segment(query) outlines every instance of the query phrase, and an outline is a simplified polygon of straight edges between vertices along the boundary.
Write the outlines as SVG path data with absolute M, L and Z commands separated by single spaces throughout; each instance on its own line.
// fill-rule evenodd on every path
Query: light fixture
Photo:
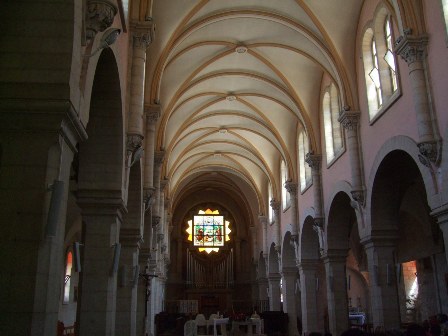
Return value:
M 108 28 L 104 33 L 101 39 L 99 47 L 92 53 L 88 55 L 83 56 L 86 57 L 91 57 L 93 56 L 101 50 L 109 47 L 114 43 L 115 43 L 118 37 L 121 32 L 121 30 L 117 28 Z
M 242 45 L 240 45 L 235 48 L 235 52 L 239 54 L 243 54 L 247 52 L 248 49 L 246 49 L 248 48 Z

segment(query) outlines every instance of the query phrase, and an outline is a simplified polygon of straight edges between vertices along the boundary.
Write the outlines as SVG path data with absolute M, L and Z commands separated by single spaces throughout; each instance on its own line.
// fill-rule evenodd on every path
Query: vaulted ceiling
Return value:
M 171 0 L 167 1 L 154 1 L 153 14 L 156 26 L 156 38 L 148 50 L 146 94 L 146 104 L 161 103 L 162 113 L 157 125 L 156 148 L 166 150 L 163 175 L 169 178 L 169 196 L 176 200 L 189 189 L 204 183 L 209 187 L 237 189 L 247 196 L 255 213 L 266 212 L 268 188 L 272 187 L 272 197 L 279 198 L 281 190 L 279 171 L 281 159 L 286 162 L 290 179 L 297 181 L 297 134 L 303 128 L 308 135 L 311 149 L 320 153 L 319 115 L 323 78 L 332 80 L 340 90 L 342 105 L 356 106 L 354 48 L 358 21 L 363 0 Z

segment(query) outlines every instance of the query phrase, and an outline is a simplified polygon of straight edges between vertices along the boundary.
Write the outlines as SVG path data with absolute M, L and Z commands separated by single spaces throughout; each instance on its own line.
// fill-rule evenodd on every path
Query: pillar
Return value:
M 431 216 L 435 217 L 443 234 L 444 244 L 444 246 L 448 246 L 448 204 L 445 204 L 445 205 L 431 212 Z M 448 250 L 446 247 L 445 249 L 445 255 L 448 266 Z
M 3 220 L 0 226 L 0 241 L 1 245 L 0 262 L 0 321 L 0 335 L 55 335 L 64 270 L 64 243 L 67 201 L 69 189 L 70 169 L 76 149 L 76 143 L 86 139 L 87 135 L 69 101 L 19 100 L 10 101 L 3 99 L 0 110 L 1 187 L 0 192 L 0 210 Z M 59 202 L 52 202 L 53 193 Z M 54 216 L 50 216 L 51 205 L 56 205 L 51 212 Z M 56 179 L 58 186 L 56 191 L 54 183 Z
M 145 80 L 146 58 L 146 51 L 150 43 L 152 43 L 154 30 L 154 25 L 152 21 L 144 21 L 131 24 L 131 32 L 133 45 L 132 48 L 132 58 L 130 86 L 130 100 L 128 134 L 140 138 L 140 143 L 144 136 L 144 88 Z
M 305 160 L 311 169 L 313 185 L 313 200 L 315 211 L 315 219 L 320 220 L 320 222 L 324 222 L 321 220 L 324 216 L 323 207 L 322 188 L 321 173 L 321 168 L 322 156 L 320 155 L 314 154 L 311 152 L 306 154 Z
M 441 155 L 441 150 L 439 147 L 439 140 L 437 136 L 437 132 L 436 121 L 432 114 L 430 100 L 430 91 L 428 87 L 426 77 L 425 60 L 427 56 L 427 52 L 428 36 L 424 35 L 420 36 L 414 36 L 407 34 L 397 40 L 395 52 L 401 56 L 406 62 L 408 66 L 409 75 L 412 91 L 415 112 L 416 114 L 419 137 L 418 147 L 421 154 L 433 163 L 438 163 Z
M 352 197 L 360 206 L 364 206 L 365 202 L 365 188 L 363 183 L 362 172 L 361 151 L 358 132 L 359 124 L 360 112 L 358 111 L 342 110 L 338 120 L 345 129 L 346 139 L 350 162 L 351 172 L 352 192 L 351 190 Z
M 281 249 L 281 230 L 280 213 L 280 209 L 281 203 L 280 202 L 275 200 L 276 199 L 272 199 L 270 202 L 270 206 L 272 207 L 274 216 L 274 226 L 275 224 L 274 231 L 274 236 L 275 248 L 278 254 L 280 255 Z
M 288 330 L 288 335 L 293 336 L 298 336 L 299 334 L 297 327 L 297 319 L 296 298 L 295 293 L 296 289 L 297 273 L 297 267 L 291 267 L 289 268 L 283 268 L 282 272 L 283 284 L 282 282 L 283 290 L 283 311 L 288 314 L 289 319 Z
M 117 273 L 113 270 L 114 254 L 118 252 L 119 235 L 122 218 L 122 212 L 124 208 L 122 199 L 112 191 L 103 190 L 91 192 L 87 190 L 78 190 L 78 204 L 81 209 L 84 226 L 83 253 L 81 279 L 81 299 L 79 303 L 79 336 L 96 335 L 115 335 L 117 282 Z
M 326 276 L 327 292 L 328 312 L 330 333 L 334 335 L 340 335 L 341 333 L 349 328 L 347 295 L 346 276 L 346 266 L 347 250 L 329 250 L 323 257 L 323 261 L 325 266 Z
M 284 186 L 289 193 L 290 195 L 291 208 L 290 210 L 292 215 L 291 218 L 292 223 L 291 224 L 291 239 L 295 242 L 299 241 L 298 240 L 298 236 L 299 226 L 298 221 L 297 204 L 297 200 L 298 184 L 294 182 L 290 181 L 287 181 Z
M 370 289 L 370 298 L 372 314 L 372 320 L 374 327 L 379 326 L 389 329 L 399 329 L 400 325 L 400 314 L 398 293 L 395 270 L 394 252 L 395 250 L 395 238 L 389 237 L 369 237 L 368 239 L 364 239 L 360 242 L 364 245 L 366 251 L 368 263 L 368 267 L 370 279 L 369 283 Z
M 120 257 L 120 265 L 118 275 L 116 318 L 116 327 L 115 331 L 117 335 L 127 335 L 134 336 L 138 334 L 136 332 L 137 304 L 138 295 L 137 286 L 139 275 L 139 250 L 141 239 L 140 230 L 136 230 L 121 228 L 120 233 L 121 250 Z
M 317 293 L 317 285 L 316 274 L 318 263 L 318 261 L 306 261 L 302 260 L 302 261 L 299 265 L 301 292 L 302 329 L 302 334 L 308 334 L 311 332 L 319 332 L 318 327 L 317 298 L 316 291 Z
M 280 285 L 281 275 L 278 273 L 271 273 L 268 275 L 269 291 L 269 298 L 270 310 L 273 311 L 280 311 L 281 298 L 281 290 Z
M 267 236 L 268 234 L 267 229 L 267 225 L 268 221 L 267 216 L 259 216 L 258 218 L 263 231 L 263 256 L 267 263 L 268 255 L 268 241 Z

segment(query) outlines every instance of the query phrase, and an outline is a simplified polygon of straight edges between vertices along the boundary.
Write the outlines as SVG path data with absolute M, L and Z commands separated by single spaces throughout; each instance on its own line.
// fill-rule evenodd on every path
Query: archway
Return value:
M 372 276 L 372 290 L 371 295 L 374 324 L 389 327 L 397 327 L 401 322 L 420 321 L 441 312 L 444 305 L 442 298 L 446 298 L 446 292 L 441 290 L 440 284 L 444 281 L 440 276 L 442 270 L 447 269 L 443 246 L 442 234 L 434 219 L 430 217 L 425 185 L 419 169 L 409 154 L 400 150 L 394 150 L 385 156 L 376 172 L 372 191 L 371 204 L 371 236 L 363 239 L 365 244 L 368 258 L 369 271 Z M 418 295 L 411 289 L 418 284 Z
M 87 141 L 80 144 L 79 157 L 79 167 L 77 191 L 77 201 L 81 210 L 83 223 L 82 242 L 82 271 L 79 287 L 80 296 L 78 306 L 79 335 L 106 334 L 113 333 L 115 326 L 117 275 L 120 251 L 119 236 L 122 218 L 125 207 L 123 199 L 124 149 L 123 119 L 120 84 L 118 70 L 114 54 L 110 49 L 105 49 L 99 58 L 93 83 L 87 132 L 89 137 Z M 92 313 L 97 318 L 91 319 Z

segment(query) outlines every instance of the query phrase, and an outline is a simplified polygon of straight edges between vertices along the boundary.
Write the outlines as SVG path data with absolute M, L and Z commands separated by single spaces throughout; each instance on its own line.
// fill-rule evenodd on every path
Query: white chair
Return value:
M 210 332 L 210 328 L 213 328 L 214 322 L 213 323 L 214 319 L 215 319 L 219 318 L 218 314 L 214 314 L 214 313 L 210 315 L 208 321 L 207 331 L 208 335 Z
M 184 336 L 197 336 L 197 326 L 195 320 L 188 320 L 184 325 Z
M 218 336 L 217 330 L 217 326 L 220 326 L 221 331 L 221 335 L 226 336 L 227 336 L 227 332 L 226 327 L 229 321 L 229 318 L 217 318 L 213 320 L 214 334 L 214 336 Z
M 202 314 L 197 314 L 195 320 L 197 328 L 197 329 L 201 328 L 205 329 L 204 332 L 207 333 L 207 320 L 206 320 L 204 315 Z

